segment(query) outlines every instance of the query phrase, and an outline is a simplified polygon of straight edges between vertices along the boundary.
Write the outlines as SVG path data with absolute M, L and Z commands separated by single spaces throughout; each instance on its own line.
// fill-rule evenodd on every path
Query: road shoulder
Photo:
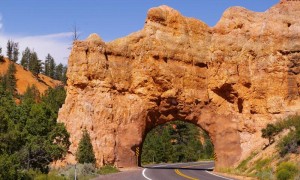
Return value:
M 106 179 L 113 180 L 120 180 L 120 178 L 125 179 L 123 180 L 127 179 L 129 180 L 133 178 L 134 179 L 136 179 L 132 177 L 140 178 L 139 177 L 141 176 L 143 169 L 144 168 L 129 168 L 123 169 L 124 168 L 120 169 L 119 168 L 120 172 L 104 175 L 100 175 L 92 180 L 108 180 Z
M 231 178 L 238 180 L 256 180 L 256 178 L 248 177 L 244 176 L 240 176 L 226 173 L 222 173 L 214 171 L 212 171 L 212 173 L 218 175 Z

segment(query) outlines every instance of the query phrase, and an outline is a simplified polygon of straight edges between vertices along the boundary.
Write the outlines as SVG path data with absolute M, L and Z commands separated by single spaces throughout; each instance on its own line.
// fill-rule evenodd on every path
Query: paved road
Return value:
M 215 163 L 211 162 L 195 162 L 193 163 L 184 163 L 168 164 L 164 164 L 148 166 L 132 171 L 123 172 L 111 175 L 101 176 L 96 179 L 98 180 L 136 180 L 231 180 L 231 178 L 223 177 L 213 174 L 212 169 Z

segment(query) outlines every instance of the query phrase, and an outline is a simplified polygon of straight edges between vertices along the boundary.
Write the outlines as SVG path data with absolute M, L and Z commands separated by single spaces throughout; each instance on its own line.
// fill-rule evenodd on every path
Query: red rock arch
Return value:
M 176 10 L 163 6 L 149 10 L 144 29 L 140 31 L 108 43 L 103 42 L 99 36 L 93 34 L 85 41 L 75 41 L 69 60 L 68 74 L 67 98 L 59 113 L 58 121 L 65 124 L 70 135 L 71 145 L 65 162 L 75 163 L 75 154 L 81 135 L 81 130 L 85 128 L 89 131 L 96 156 L 98 166 L 109 163 L 121 167 L 136 166 L 136 158 L 133 148 L 141 144 L 148 129 L 155 125 L 178 119 L 194 123 L 201 127 L 208 132 L 213 142 L 218 159 L 216 166 L 221 167 L 235 166 L 253 151 L 262 148 L 264 141 L 261 137 L 260 131 L 268 122 L 299 112 L 299 91 L 300 77 L 298 58 L 299 60 L 300 34 L 293 28 L 299 17 L 300 3 L 284 1 L 264 13 L 257 14 L 240 7 L 231 8 L 225 12 L 219 23 L 213 28 L 198 20 L 184 17 Z M 285 25 L 288 19 L 291 24 L 290 28 Z
M 238 162 L 241 156 L 240 137 L 237 130 L 238 127 L 231 114 L 219 114 L 215 111 L 219 108 L 213 104 L 208 96 L 206 78 L 202 74 L 207 73 L 207 67 L 179 62 L 167 62 L 161 57 L 156 58 L 149 56 L 142 62 L 138 59 L 122 58 L 110 53 L 104 43 L 98 40 L 94 41 L 89 40 L 84 42 L 77 42 L 73 48 L 69 63 L 68 79 L 68 93 L 65 104 L 59 114 L 59 120 L 65 122 L 68 130 L 71 134 L 71 145 L 70 150 L 74 155 L 81 135 L 81 129 L 86 128 L 90 133 L 98 165 L 113 164 L 119 167 L 127 167 L 136 166 L 135 147 L 140 146 L 147 131 L 157 125 L 178 119 L 196 124 L 208 132 L 213 142 L 218 159 L 216 166 L 231 166 Z M 68 161 L 75 161 L 73 156 L 69 154 Z

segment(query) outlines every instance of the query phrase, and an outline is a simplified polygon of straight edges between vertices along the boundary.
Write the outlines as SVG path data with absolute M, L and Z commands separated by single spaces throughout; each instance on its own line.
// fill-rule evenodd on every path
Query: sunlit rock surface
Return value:
M 157 125 L 174 120 L 188 121 L 201 127 L 208 132 L 213 142 L 217 156 L 216 167 L 223 167 L 234 166 L 253 151 L 262 148 L 265 140 L 261 138 L 260 131 L 266 124 L 300 111 L 299 91 L 300 83 L 300 1 L 283 1 L 263 13 L 252 12 L 241 7 L 232 7 L 225 11 L 223 16 L 215 27 L 210 27 L 197 19 L 184 17 L 178 11 L 166 6 L 162 6 L 150 9 L 143 29 L 128 36 L 108 43 L 103 42 L 98 35 L 93 34 L 85 41 L 75 41 L 69 60 L 67 96 L 65 103 L 60 111 L 58 120 L 66 124 L 67 129 L 71 135 L 71 145 L 64 163 L 74 163 L 76 150 L 84 127 L 89 131 L 97 160 L 97 165 L 113 164 L 119 167 L 129 167 L 136 166 L 135 148 L 141 145 L 148 131 Z

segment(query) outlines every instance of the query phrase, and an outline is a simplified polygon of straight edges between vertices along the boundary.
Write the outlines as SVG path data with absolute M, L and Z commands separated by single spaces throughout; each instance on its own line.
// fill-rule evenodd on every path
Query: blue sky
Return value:
M 49 53 L 54 56 L 57 62 L 67 63 L 67 58 L 69 54 L 68 48 L 71 42 L 72 27 L 76 24 L 81 34 L 79 39 L 85 39 L 90 33 L 97 33 L 106 41 L 110 41 L 117 38 L 122 37 L 143 28 L 147 12 L 149 8 L 165 4 L 180 11 L 184 15 L 190 17 L 194 17 L 203 21 L 213 27 L 218 21 L 223 13 L 228 7 L 235 6 L 241 6 L 254 11 L 263 12 L 278 2 L 280 0 L 104 0 L 35 0 L 0 0 L 0 46 L 5 48 L 7 39 L 12 39 L 20 43 L 21 50 L 28 46 L 38 52 L 39 58 L 42 59 Z

